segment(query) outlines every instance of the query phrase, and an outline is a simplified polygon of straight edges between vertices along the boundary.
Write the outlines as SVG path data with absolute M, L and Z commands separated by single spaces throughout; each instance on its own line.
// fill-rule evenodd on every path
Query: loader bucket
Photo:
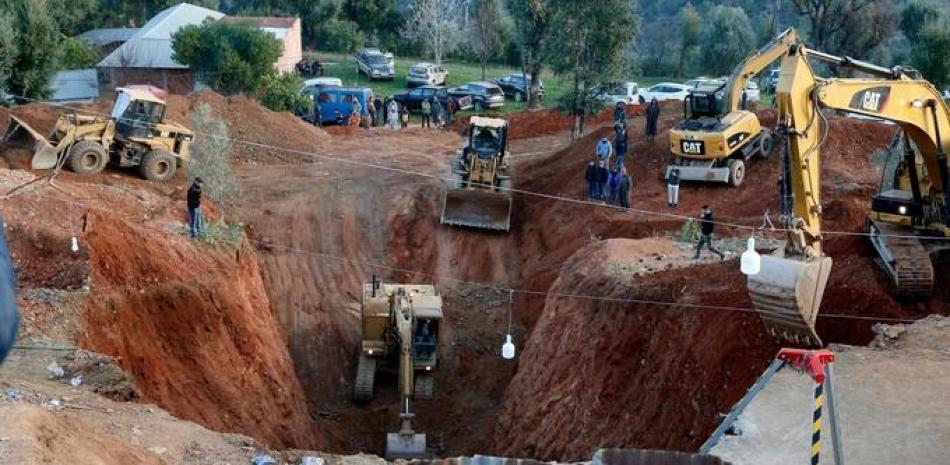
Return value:
M 387 433 L 385 458 L 391 461 L 397 459 L 422 459 L 427 457 L 426 439 L 426 435 L 409 432 L 401 432 L 397 433 Z
M 51 169 L 56 166 L 58 159 L 58 149 L 51 144 L 47 138 L 40 134 L 29 125 L 17 117 L 11 114 L 9 123 L 4 133 L 2 141 L 7 146 L 13 148 L 21 148 L 32 152 L 31 165 L 31 169 Z
M 506 231 L 510 229 L 510 220 L 512 201 L 509 195 L 488 190 L 472 189 L 449 189 L 446 193 L 441 220 L 442 224 Z
M 832 265 L 832 260 L 828 257 L 806 261 L 792 259 L 774 255 L 763 255 L 759 273 L 748 277 L 748 289 L 753 305 L 758 312 L 768 332 L 772 335 L 799 346 L 821 346 L 822 342 L 815 331 L 816 319 Z

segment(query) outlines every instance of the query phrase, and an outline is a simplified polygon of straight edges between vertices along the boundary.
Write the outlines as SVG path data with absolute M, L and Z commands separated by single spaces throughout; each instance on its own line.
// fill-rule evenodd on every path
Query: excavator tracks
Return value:
M 932 295 L 934 282 L 934 273 L 931 258 L 926 248 L 918 238 L 908 237 L 908 230 L 885 223 L 871 221 L 869 225 L 869 229 L 871 241 L 879 256 L 879 263 L 893 284 L 896 296 L 902 299 L 913 300 L 926 300 Z
M 415 377 L 414 392 L 413 394 L 415 399 L 422 400 L 431 399 L 435 397 L 435 383 L 434 376 L 430 374 L 417 374 Z
M 354 400 L 360 402 L 367 402 L 373 399 L 374 381 L 376 370 L 376 359 L 364 355 L 360 355 L 354 389 Z

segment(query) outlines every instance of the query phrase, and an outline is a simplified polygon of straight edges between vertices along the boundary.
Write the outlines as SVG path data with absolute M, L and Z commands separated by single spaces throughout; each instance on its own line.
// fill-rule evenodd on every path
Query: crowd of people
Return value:
M 411 120 L 409 107 L 398 102 L 390 96 L 383 98 L 376 96 L 367 102 L 365 109 L 358 98 L 351 96 L 346 96 L 343 101 L 350 104 L 351 111 L 348 115 L 338 110 L 334 113 L 335 124 L 345 126 L 358 126 L 368 130 L 371 127 L 386 127 L 390 129 L 408 129 Z M 444 102 L 434 95 L 430 98 L 422 101 L 420 111 L 420 118 L 419 123 L 421 128 L 444 127 L 453 123 L 455 114 L 459 109 L 459 104 L 455 97 L 449 96 Z M 310 119 L 314 124 L 321 125 L 321 104 L 320 100 L 314 100 Z
M 626 106 L 624 102 L 618 102 L 614 109 L 614 137 L 612 142 L 608 137 L 604 137 L 599 140 L 595 148 L 594 158 L 586 168 L 585 179 L 588 185 L 588 200 L 628 208 L 630 207 L 630 194 L 633 184 L 633 180 L 626 167 L 625 160 L 628 150 L 628 130 Z M 657 122 L 659 115 L 659 103 L 654 99 L 648 104 L 646 112 L 646 136 L 653 140 L 656 134 Z

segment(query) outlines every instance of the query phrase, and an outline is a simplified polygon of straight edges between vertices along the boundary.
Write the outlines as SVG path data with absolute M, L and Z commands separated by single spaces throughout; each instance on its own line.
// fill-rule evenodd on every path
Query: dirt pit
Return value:
M 659 175 L 668 158 L 666 131 L 679 119 L 679 105 L 665 105 L 655 141 L 642 136 L 644 119 L 631 110 L 631 149 L 625 164 L 634 177 L 633 210 L 628 211 L 519 193 L 514 198 L 513 231 L 504 234 L 440 226 L 444 181 L 461 138 L 457 132 L 414 128 L 400 133 L 383 129 L 329 134 L 293 120 L 291 115 L 262 112 L 248 99 L 203 93 L 174 103 L 171 114 L 182 120 L 197 103 L 207 103 L 226 117 L 234 137 L 292 149 L 294 153 L 260 145 L 237 144 L 236 171 L 246 192 L 237 214 L 246 223 L 247 241 L 236 247 L 193 248 L 181 235 L 183 179 L 170 186 L 154 186 L 114 172 L 80 180 L 64 172 L 64 185 L 75 193 L 105 195 L 118 207 L 107 212 L 95 203 L 92 230 L 81 235 L 89 249 L 66 261 L 34 244 L 69 240 L 68 202 L 60 198 L 58 216 L 44 217 L 46 227 L 10 239 L 15 253 L 33 288 L 76 293 L 78 320 L 69 328 L 56 327 L 30 334 L 74 334 L 72 341 L 111 355 L 132 375 L 145 400 L 216 430 L 244 432 L 276 447 L 311 447 L 330 452 L 383 452 L 385 433 L 398 429 L 398 400 L 394 380 L 381 375 L 375 401 L 358 407 L 350 401 L 360 334 L 358 301 L 360 286 L 375 274 L 385 281 L 434 283 L 445 298 L 447 325 L 435 400 L 417 402 L 417 430 L 428 434 L 431 452 L 439 456 L 501 454 L 548 460 L 586 460 L 597 446 L 694 450 L 779 348 L 752 313 L 698 310 L 699 306 L 751 307 L 736 260 L 748 232 L 719 228 L 727 259 L 691 260 L 691 244 L 676 242 L 685 220 L 708 202 L 721 221 L 757 225 L 776 203 L 777 158 L 755 161 L 742 189 L 710 185 L 684 185 L 679 210 L 668 209 Z M 946 289 L 928 303 L 909 305 L 894 301 L 874 267 L 872 250 L 858 238 L 831 237 L 826 248 L 836 261 L 822 310 L 825 315 L 862 315 L 871 320 L 819 319 L 818 332 L 828 342 L 867 343 L 874 317 L 914 318 L 948 311 Z M 612 135 L 608 117 L 595 118 L 587 135 L 569 145 L 559 116 L 512 115 L 513 129 L 539 124 L 512 140 L 515 186 L 520 190 L 584 200 L 583 173 L 599 138 Z M 832 119 L 823 182 L 828 229 L 858 232 L 880 176 L 870 162 L 870 152 L 887 144 L 894 129 L 872 123 Z M 41 327 L 64 309 L 59 296 L 49 302 L 30 301 L 29 314 Z M 13 210 L 22 218 L 40 217 L 45 199 L 39 195 Z M 520 352 L 515 362 L 502 360 L 499 351 L 509 327 Z M 166 242 L 170 247 L 131 247 L 127 244 Z M 510 313 L 507 288 L 516 288 Z

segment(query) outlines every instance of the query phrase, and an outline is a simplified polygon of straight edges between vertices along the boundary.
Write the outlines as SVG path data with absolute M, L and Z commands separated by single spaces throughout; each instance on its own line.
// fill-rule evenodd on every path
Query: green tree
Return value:
M 214 114 L 209 105 L 201 102 L 189 115 L 190 127 L 197 135 L 192 146 L 191 158 L 187 168 L 190 175 L 200 177 L 204 182 L 204 194 L 214 201 L 224 206 L 230 206 L 240 198 L 242 191 L 240 184 L 233 174 L 229 160 L 231 156 L 231 144 L 227 125 L 220 116 Z
M 322 30 L 322 35 L 323 39 L 321 44 L 323 49 L 332 51 L 343 52 L 349 52 L 354 51 L 365 44 L 366 39 L 363 33 L 355 22 L 344 19 L 333 18 L 324 23 Z
M 183 27 L 172 37 L 173 59 L 188 66 L 202 77 L 203 81 L 219 91 L 228 94 L 243 92 L 252 93 L 257 91 L 263 80 L 275 73 L 274 64 L 282 53 L 282 43 L 271 34 L 254 26 L 213 21 L 206 21 L 199 25 L 191 25 Z
M 686 64 L 698 48 L 700 43 L 702 31 L 702 21 L 697 11 L 690 2 L 687 3 L 679 12 L 680 28 L 680 46 L 679 61 L 677 75 L 681 78 L 684 74 Z
M 534 108 L 539 106 L 540 76 L 544 66 L 544 59 L 545 41 L 548 36 L 548 30 L 553 12 L 552 6 L 553 0 L 508 0 L 507 7 L 514 21 L 516 33 L 516 39 L 520 46 L 522 54 L 522 68 L 532 76 L 529 86 L 528 107 Z
M 927 24 L 938 19 L 940 11 L 935 3 L 930 0 L 910 0 L 905 6 L 901 13 L 900 28 L 904 35 L 912 42 L 916 41 L 919 33 Z
M 495 57 L 502 49 L 502 23 L 499 0 L 477 0 L 470 7 L 472 11 L 469 28 L 469 44 L 481 67 L 482 80 L 486 79 L 486 69 L 488 61 Z
M 18 44 L 16 40 L 16 31 L 13 25 L 11 17 L 0 11 L 0 41 L 3 45 L 0 49 L 0 94 L 8 90 L 8 81 L 12 76 L 15 59 L 18 54 Z M 4 96 L 0 96 L 0 102 L 1 104 Z
M 628 0 L 602 0 L 578 4 L 575 0 L 552 0 L 551 5 L 556 13 L 552 19 L 551 30 L 559 32 L 550 36 L 546 45 L 546 57 L 556 73 L 572 76 L 571 88 L 558 103 L 560 107 L 573 115 L 575 121 L 573 134 L 577 136 L 584 131 L 586 116 L 603 107 L 592 91 L 598 85 L 617 80 L 625 69 L 624 50 L 636 37 L 636 22 Z
M 896 18 L 901 15 L 895 10 L 893 0 L 791 0 L 798 14 L 808 19 L 809 26 L 809 42 L 816 49 L 826 52 L 860 57 L 888 39 L 896 30 Z
M 262 82 L 260 99 L 262 104 L 273 111 L 289 111 L 294 112 L 308 109 L 312 106 L 312 102 L 308 97 L 300 95 L 299 91 L 303 85 L 303 81 L 300 77 L 293 73 L 285 73 L 280 75 L 271 75 L 266 77 Z
M 702 55 L 706 57 L 716 57 L 705 64 L 707 72 L 717 75 L 727 74 L 755 48 L 755 35 L 748 18 L 743 9 L 738 7 L 728 7 L 719 5 L 710 10 L 702 33 Z
M 84 40 L 63 36 L 61 39 L 58 56 L 57 65 L 58 69 L 83 69 L 93 67 L 99 60 L 99 54 L 93 46 Z
M 950 19 L 944 17 L 939 19 L 928 21 L 920 30 L 918 36 L 911 49 L 910 58 L 913 65 L 924 77 L 930 81 L 939 89 L 944 89 L 950 86 Z
M 50 95 L 49 83 L 56 65 L 59 30 L 50 12 L 46 0 L 6 0 L 0 8 L 0 16 L 7 16 L 13 27 L 14 37 L 12 42 L 17 44 L 12 63 L 12 72 L 7 80 L 7 86 L 10 94 L 36 99 L 44 99 Z

